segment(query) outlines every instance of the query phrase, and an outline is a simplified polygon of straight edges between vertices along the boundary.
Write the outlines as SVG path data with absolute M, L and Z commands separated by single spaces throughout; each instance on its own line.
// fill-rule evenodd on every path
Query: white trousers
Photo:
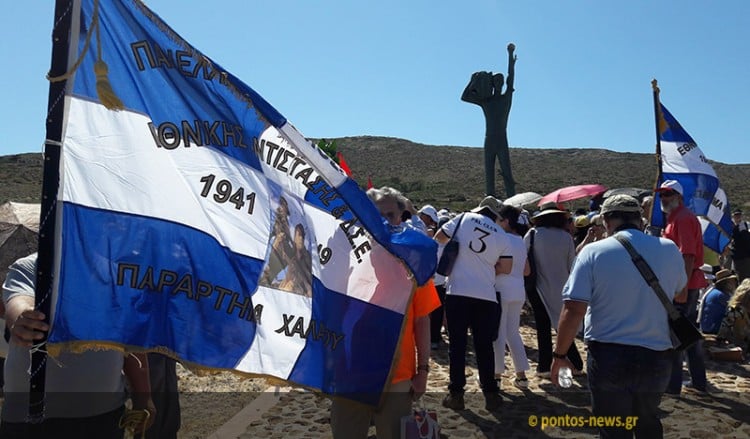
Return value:
M 505 370 L 505 364 L 504 360 L 506 343 L 509 348 L 515 371 L 520 372 L 529 370 L 529 364 L 519 329 L 520 325 L 520 316 L 524 301 L 511 301 L 501 300 L 502 312 L 498 332 L 498 339 L 493 343 L 495 363 L 495 374 L 502 374 Z

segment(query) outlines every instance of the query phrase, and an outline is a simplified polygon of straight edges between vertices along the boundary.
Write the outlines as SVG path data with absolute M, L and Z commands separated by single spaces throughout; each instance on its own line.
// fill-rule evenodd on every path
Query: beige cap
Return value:
M 619 194 L 607 198 L 601 206 L 600 213 L 605 214 L 611 212 L 634 212 L 641 213 L 642 211 L 639 201 L 630 195 Z
M 499 211 L 503 205 L 501 201 L 496 198 L 492 196 L 486 196 L 479 204 L 476 208 L 472 209 L 471 212 L 478 212 L 483 209 L 487 208 L 497 216 L 500 216 Z

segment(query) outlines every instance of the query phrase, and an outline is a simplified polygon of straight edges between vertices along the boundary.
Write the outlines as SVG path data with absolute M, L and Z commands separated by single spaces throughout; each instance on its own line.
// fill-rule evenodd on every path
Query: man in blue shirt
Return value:
M 703 299 L 701 310 L 700 325 L 701 331 L 706 334 L 717 334 L 726 313 L 729 299 L 734 293 L 738 285 L 738 277 L 727 269 L 722 269 L 716 273 L 714 286 L 707 292 Z
M 648 236 L 641 231 L 641 210 L 637 199 L 626 195 L 615 195 L 606 199 L 601 207 L 601 214 L 609 237 L 586 246 L 578 255 L 569 278 L 563 290 L 564 305 L 561 313 L 551 372 L 553 382 L 557 382 L 560 367 L 572 367 L 565 354 L 573 341 L 581 321 L 585 319 L 584 339 L 588 346 L 587 371 L 594 416 L 619 416 L 621 420 L 638 418 L 634 430 L 626 430 L 624 426 L 600 427 L 600 437 L 632 437 L 633 433 L 640 437 L 662 437 L 663 433 L 661 423 L 657 416 L 658 405 L 669 380 L 674 353 L 666 311 L 656 294 L 637 269 L 625 247 L 612 236 L 616 234 L 628 240 L 653 270 L 669 300 L 682 291 L 687 281 L 682 255 L 676 245 L 670 240 Z

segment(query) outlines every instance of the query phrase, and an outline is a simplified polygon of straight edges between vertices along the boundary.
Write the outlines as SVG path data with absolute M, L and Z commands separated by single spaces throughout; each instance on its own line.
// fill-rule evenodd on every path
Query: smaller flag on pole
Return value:
M 337 156 L 339 165 L 346 174 L 348 177 L 352 177 L 352 173 L 341 152 L 337 152 Z
M 696 143 L 663 104 L 657 102 L 657 115 L 659 141 L 661 152 L 661 170 L 656 186 L 667 180 L 678 180 L 684 189 L 683 202 L 697 216 L 702 226 L 704 245 L 721 254 L 729 243 L 732 229 L 729 206 L 726 194 L 720 185 L 719 179 L 703 153 Z M 656 227 L 665 227 L 664 215 L 652 215 L 652 225 Z M 652 211 L 659 212 L 659 197 L 656 193 Z

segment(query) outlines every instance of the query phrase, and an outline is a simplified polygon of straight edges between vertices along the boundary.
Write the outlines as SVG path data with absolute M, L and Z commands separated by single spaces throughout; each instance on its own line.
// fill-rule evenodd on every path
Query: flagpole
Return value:
M 661 121 L 664 117 L 660 117 L 661 113 L 660 97 L 659 96 L 660 91 L 657 80 L 653 79 L 651 82 L 653 91 L 654 113 L 655 122 L 656 144 L 657 175 L 654 187 L 656 190 L 661 180 L 663 171 L 662 167 L 661 134 Z M 649 225 L 652 223 L 653 213 L 657 211 L 661 212 L 655 196 L 653 201 L 651 210 L 648 214 Z
M 55 238 L 57 205 L 56 205 L 60 174 L 59 170 L 61 153 L 63 122 L 65 106 L 64 96 L 68 81 L 50 82 L 46 123 L 46 136 L 44 153 L 42 193 L 38 248 L 37 271 L 35 298 L 35 308 L 45 314 L 45 323 L 50 324 L 51 295 L 53 284 L 53 274 L 55 255 Z M 52 31 L 52 50 L 51 65 L 48 77 L 63 75 L 67 70 L 72 24 L 72 19 L 77 18 L 80 7 L 80 0 L 55 0 L 54 27 Z M 44 417 L 45 403 L 46 353 L 43 347 L 47 339 L 46 333 L 43 339 L 38 341 L 40 348 L 32 350 L 29 401 L 29 420 L 33 423 L 41 422 Z

